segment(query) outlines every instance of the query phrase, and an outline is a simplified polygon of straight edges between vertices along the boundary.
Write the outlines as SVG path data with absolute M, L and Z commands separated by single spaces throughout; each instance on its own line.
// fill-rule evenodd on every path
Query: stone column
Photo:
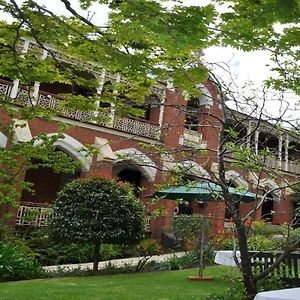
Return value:
M 289 170 L 289 135 L 287 132 L 285 142 L 285 161 L 284 170 L 287 171 Z
M 252 125 L 251 121 L 249 121 L 247 129 L 247 148 L 250 148 L 251 144 L 251 137 L 252 129 Z
M 95 77 L 99 79 L 99 84 L 97 90 L 97 95 L 100 96 L 102 92 L 105 79 L 106 73 L 105 69 L 104 69 L 101 75 L 95 74 Z M 97 118 L 99 116 L 99 112 L 96 110 L 94 113 L 94 117 Z M 100 103 L 99 99 L 98 101 L 97 99 L 96 103 L 95 103 L 97 108 L 99 107 Z M 93 122 L 96 123 L 96 121 Z
M 258 152 L 258 147 L 259 137 L 260 131 L 257 129 L 255 132 L 255 153 L 257 156 Z
M 278 158 L 279 162 L 277 167 L 282 168 L 282 153 L 283 137 L 281 133 L 278 139 Z
M 40 82 L 36 81 L 34 84 L 33 91 L 31 97 L 32 95 L 32 104 L 35 105 L 37 104 L 39 94 Z
M 19 88 L 19 79 L 15 79 L 13 82 L 13 85 L 10 92 L 10 97 L 14 99 L 17 97 Z

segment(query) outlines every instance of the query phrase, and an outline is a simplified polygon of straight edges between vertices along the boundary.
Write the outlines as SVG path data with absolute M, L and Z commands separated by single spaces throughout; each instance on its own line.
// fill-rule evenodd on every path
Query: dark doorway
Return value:
M 137 197 L 139 193 L 139 189 L 141 185 L 141 181 L 142 175 L 140 171 L 132 169 L 128 169 L 126 168 L 119 172 L 117 175 L 118 180 L 130 183 L 134 188 L 135 194 Z
M 274 198 L 272 194 L 269 194 L 267 198 L 265 200 L 262 205 L 262 219 L 266 220 L 264 221 L 267 222 L 273 222 L 273 210 Z

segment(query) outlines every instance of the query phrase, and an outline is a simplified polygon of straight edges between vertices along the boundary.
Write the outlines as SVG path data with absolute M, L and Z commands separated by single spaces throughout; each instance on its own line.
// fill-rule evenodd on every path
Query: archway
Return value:
M 156 165 L 155 164 L 148 156 L 134 148 L 125 148 L 127 149 L 122 149 L 114 152 L 114 154 L 119 158 L 115 161 L 114 170 L 119 166 L 131 166 L 130 169 L 134 168 L 136 170 L 140 171 L 143 176 L 150 182 L 153 182 L 155 179 L 157 171 Z M 115 171 L 112 172 L 115 173 Z
M 23 190 L 21 198 L 21 205 L 44 206 L 51 206 L 56 198 L 59 191 L 69 182 L 80 177 L 80 170 L 78 170 L 72 174 L 63 172 L 59 173 L 55 172 L 52 168 L 45 166 L 38 166 L 40 167 L 30 169 L 26 171 L 25 178 L 25 182 L 31 183 L 34 191 L 33 193 L 29 191 Z M 57 152 L 62 150 L 56 149 Z M 32 163 L 39 163 L 37 161 Z
M 142 177 L 143 175 L 140 170 L 129 161 L 123 161 L 114 165 L 113 170 L 113 177 L 117 178 L 118 181 L 126 182 L 130 184 L 133 188 L 136 196 L 138 197 L 139 195 L 140 190 L 142 182 Z

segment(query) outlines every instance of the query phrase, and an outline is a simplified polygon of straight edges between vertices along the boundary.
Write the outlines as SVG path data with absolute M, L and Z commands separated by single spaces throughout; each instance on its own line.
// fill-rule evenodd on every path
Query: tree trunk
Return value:
M 94 275 L 96 275 L 98 270 L 99 260 L 99 256 L 100 242 L 98 241 L 93 245 L 95 245 L 94 252 L 93 270 Z
M 248 251 L 247 242 L 247 238 L 245 228 L 241 221 L 241 218 L 237 215 L 235 213 L 235 222 L 237 230 L 240 249 L 241 257 L 241 269 L 243 277 L 245 289 L 246 289 L 247 295 L 246 299 L 249 300 L 253 299 L 256 293 L 256 286 L 254 280 L 251 266 L 251 262 Z

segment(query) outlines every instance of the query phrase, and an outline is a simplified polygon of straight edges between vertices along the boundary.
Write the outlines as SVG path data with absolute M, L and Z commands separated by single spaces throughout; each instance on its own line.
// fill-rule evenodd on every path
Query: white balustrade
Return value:
M 114 120 L 113 128 L 119 130 L 128 132 L 136 135 L 149 137 L 152 138 L 158 138 L 159 134 L 159 127 L 145 122 L 142 122 L 138 120 L 126 118 L 123 118 L 116 116 Z
M 11 88 L 12 86 L 12 82 L 11 84 L 5 83 L 1 81 L 0 82 L 0 96 L 3 100 L 4 99 L 8 96 L 10 95 Z
M 51 215 L 52 211 L 52 208 L 46 207 L 38 207 L 23 205 L 21 205 L 18 210 L 17 214 L 16 225 L 21 226 L 36 226 L 41 227 L 48 226 L 49 219 Z
M 20 88 L 22 89 L 19 89 L 16 97 L 14 100 L 14 103 L 24 106 L 32 106 L 32 100 L 30 95 L 28 91 L 29 90 L 24 89 Z

